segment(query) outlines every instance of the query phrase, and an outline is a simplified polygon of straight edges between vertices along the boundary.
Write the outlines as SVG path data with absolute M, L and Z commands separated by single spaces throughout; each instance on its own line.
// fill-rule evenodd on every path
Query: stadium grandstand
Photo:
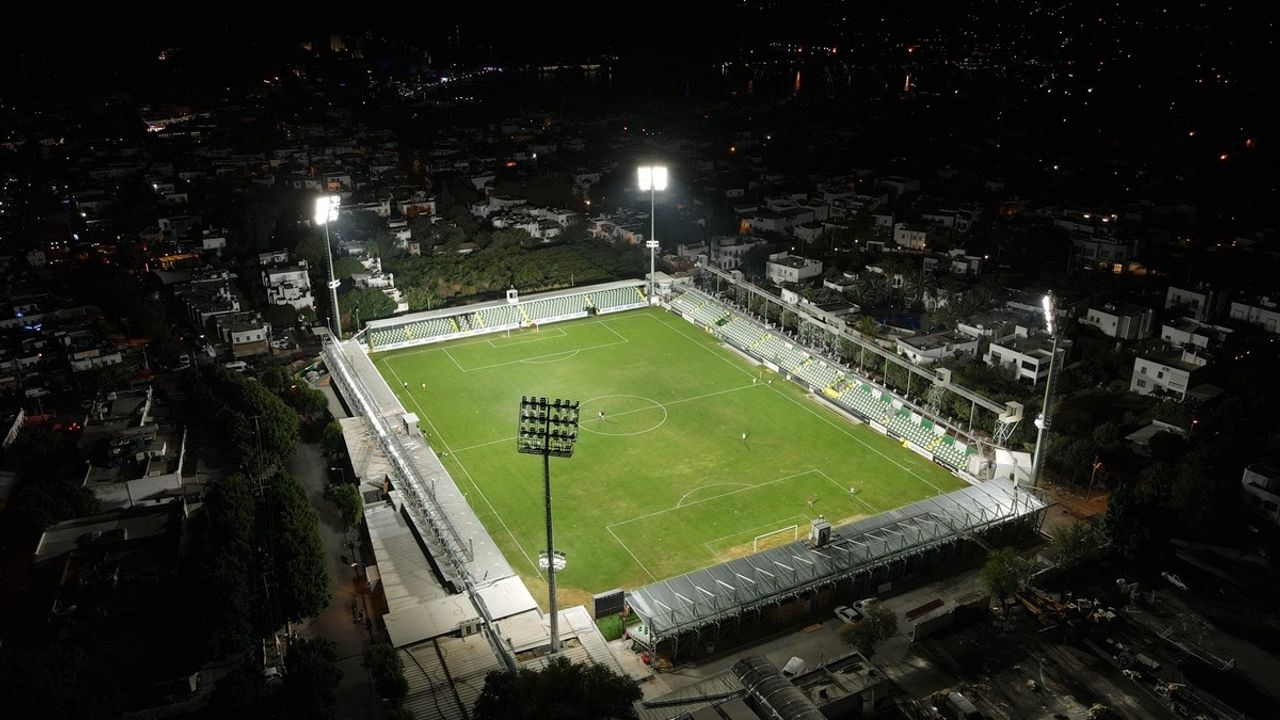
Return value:
M 559 290 L 522 297 L 514 290 L 509 290 L 505 299 L 465 306 L 444 308 L 369 322 L 360 335 L 371 353 L 449 340 L 461 337 L 508 331 L 520 328 L 643 307 L 647 305 L 644 281 L 623 281 L 576 289 Z
M 780 624 L 785 618 L 803 615 L 814 593 L 831 592 L 842 585 L 874 593 L 877 585 L 906 574 L 917 560 L 925 560 L 960 541 L 990 533 L 1005 533 L 1038 525 L 1048 504 L 1039 494 L 1022 489 L 1009 480 L 995 479 L 849 523 L 824 535 L 812 532 L 809 539 L 794 542 L 646 586 L 627 593 L 626 604 L 643 620 L 640 628 L 631 630 L 628 635 L 654 652 L 661 652 L 674 662 L 682 653 L 695 652 L 706 639 L 740 641 Z
M 808 346 L 709 294 L 690 288 L 650 299 L 643 279 L 520 296 L 514 289 L 504 299 L 372 321 L 350 340 L 326 343 L 323 356 L 335 388 L 355 417 L 342 422 L 352 460 L 375 468 L 362 474 L 367 516 L 386 600 L 383 620 L 408 670 L 411 704 L 423 709 L 457 708 L 441 715 L 465 717 L 487 669 L 545 663 L 547 619 L 439 457 L 374 362 L 376 353 L 658 305 L 713 334 L 725 347 L 810 390 L 812 397 L 892 438 L 967 480 L 969 486 L 832 528 L 820 542 L 798 540 L 627 591 L 626 602 L 644 623 L 633 635 L 646 647 L 675 659 L 699 652 L 709 637 L 728 642 L 792 623 L 826 603 L 843 590 L 872 587 L 946 552 L 968 538 L 1015 530 L 1040 522 L 1045 506 L 1039 495 L 1009 479 L 990 479 L 997 467 L 983 455 L 996 444 L 983 443 L 816 348 Z M 574 659 L 616 665 L 581 608 L 562 609 L 560 625 L 578 638 Z M 1002 411 L 1001 422 L 1016 423 L 1021 413 L 948 384 L 945 375 L 924 378 L 989 410 Z M 450 678 L 468 677 L 463 694 Z

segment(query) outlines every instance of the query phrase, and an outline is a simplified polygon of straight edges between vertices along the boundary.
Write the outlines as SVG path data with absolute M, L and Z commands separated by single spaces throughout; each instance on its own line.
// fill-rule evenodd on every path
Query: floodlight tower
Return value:
M 646 245 L 650 253 L 649 296 L 651 304 L 654 293 L 655 254 L 659 246 L 656 236 L 655 207 L 655 192 L 667 189 L 668 171 L 665 166 L 657 165 L 651 166 L 638 166 L 638 172 L 639 190 L 650 192 L 651 206 L 651 233 Z
M 340 195 L 323 195 L 316 198 L 313 218 L 315 223 L 325 227 L 325 244 L 329 279 L 328 284 L 331 294 L 331 330 L 337 340 L 341 341 L 341 326 L 337 290 L 341 283 L 335 278 L 329 235 L 329 223 L 338 220 L 341 199 Z
M 552 655 L 559 652 L 558 619 L 558 606 L 556 594 L 556 573 L 564 568 L 563 558 L 554 551 L 554 543 L 549 458 L 553 456 L 567 458 L 572 456 L 578 435 L 580 402 L 529 396 L 521 398 L 517 440 L 518 453 L 541 455 L 543 459 L 543 469 L 547 546 L 545 563 L 548 575 L 550 618 L 550 651 Z
M 1050 362 L 1045 384 L 1044 398 L 1041 411 L 1034 422 L 1037 429 L 1037 438 L 1034 452 L 1031 479 L 1032 486 L 1039 484 L 1044 458 L 1044 442 L 1051 423 L 1050 406 L 1058 361 L 1058 329 L 1056 323 L 1056 305 L 1051 292 L 1042 298 L 1042 305 L 1046 328 L 1052 340 Z

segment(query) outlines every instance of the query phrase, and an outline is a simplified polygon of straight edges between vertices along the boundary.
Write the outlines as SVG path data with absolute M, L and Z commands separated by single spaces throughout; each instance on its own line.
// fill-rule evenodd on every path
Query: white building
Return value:
M 1185 347 L 1203 349 L 1221 344 L 1233 331 L 1227 328 L 1197 321 L 1191 318 L 1181 318 L 1163 323 L 1161 331 L 1161 339 L 1172 346 L 1180 348 Z
M 1072 233 L 1071 238 L 1075 256 L 1080 265 L 1088 267 L 1103 267 L 1116 272 L 1123 271 L 1126 264 L 1133 258 L 1133 247 L 1129 241 L 1106 234 L 1091 235 L 1082 233 Z
M 763 246 L 766 241 L 753 237 L 746 237 L 724 236 L 722 237 L 714 238 L 709 249 L 710 253 L 709 261 L 717 267 L 723 270 L 734 270 L 739 268 L 746 253 L 753 248 Z
M 1034 385 L 1046 377 L 1050 366 L 1052 342 L 1051 338 L 1040 336 L 1034 337 L 1016 334 L 999 340 L 992 340 L 984 359 L 987 364 L 1003 368 L 1019 380 L 1030 380 Z
M 821 275 L 823 270 L 823 263 L 819 260 L 791 255 L 785 252 L 771 254 L 766 264 L 766 273 L 771 282 L 778 285 L 785 283 L 800 283 Z
M 1130 391 L 1143 395 L 1149 395 L 1157 392 L 1168 395 L 1176 396 L 1179 401 L 1184 400 L 1188 391 L 1202 373 L 1208 362 L 1205 358 L 1187 350 L 1156 353 L 1135 358 L 1133 371 L 1131 377 Z
M 976 354 L 978 346 L 977 338 L 957 333 L 947 332 L 897 339 L 897 352 L 918 365 L 927 366 L 945 358 L 961 355 L 971 355 Z
M 1100 307 L 1090 307 L 1084 317 L 1080 318 L 1081 323 L 1094 326 L 1110 337 L 1122 340 L 1132 340 L 1143 339 L 1151 336 L 1154 323 L 1154 310 L 1127 303 L 1119 304 L 1107 304 Z
M 897 245 L 911 249 L 921 250 L 925 248 L 928 242 L 929 226 L 904 223 L 894 223 L 894 240 Z
M 1164 308 L 1178 310 L 1198 321 L 1203 322 L 1213 319 L 1219 316 L 1228 303 L 1225 293 L 1203 287 L 1193 289 L 1170 286 L 1167 290 Z
M 264 268 L 262 272 L 262 283 L 266 290 L 268 303 L 276 305 L 289 305 L 299 310 L 314 307 L 314 298 L 310 283 L 307 261 L 299 260 L 295 264 L 281 265 Z
M 1266 332 L 1275 334 L 1280 333 L 1280 308 L 1268 297 L 1264 296 L 1255 303 L 1231 302 L 1229 316 L 1235 320 L 1259 326 Z

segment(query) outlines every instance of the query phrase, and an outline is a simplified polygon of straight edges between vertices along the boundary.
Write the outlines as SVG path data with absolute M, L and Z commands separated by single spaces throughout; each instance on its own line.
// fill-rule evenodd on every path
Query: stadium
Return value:
M 674 661 L 787 626 L 856 592 L 878 592 L 961 549 L 963 541 L 990 534 L 1020 532 L 1039 524 L 1045 505 L 1038 493 L 1021 483 L 1026 470 L 1000 445 L 1022 417 L 1021 406 L 985 399 L 852 333 L 841 320 L 811 306 L 793 305 L 736 278 L 708 269 L 699 288 L 686 280 L 627 281 L 521 296 L 515 289 L 499 300 L 372 321 L 349 341 L 327 343 L 324 356 L 334 384 L 386 460 L 386 484 L 396 510 L 407 519 L 472 631 L 483 632 L 500 658 L 521 651 L 493 625 L 507 615 L 547 606 L 543 463 L 516 450 L 519 407 L 524 396 L 579 401 L 578 433 L 573 457 L 551 459 L 556 549 L 566 560 L 556 576 L 560 606 L 584 604 L 598 616 L 625 608 L 639 622 L 628 631 L 637 645 Z M 455 620 L 417 606 L 385 617 L 397 647 L 459 628 Z M 968 400 L 973 408 L 967 425 L 942 417 L 937 409 L 950 394 Z M 891 364 L 907 368 L 916 393 L 894 394 L 881 381 Z M 857 348 L 858 363 L 841 362 L 833 349 L 839 341 Z M 976 428 L 974 418 L 994 417 L 991 427 Z

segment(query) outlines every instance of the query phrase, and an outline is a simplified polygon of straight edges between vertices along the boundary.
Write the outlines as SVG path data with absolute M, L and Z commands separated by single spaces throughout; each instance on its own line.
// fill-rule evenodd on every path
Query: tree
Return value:
M 1059 525 L 1053 528 L 1050 533 L 1053 544 L 1057 550 L 1057 560 L 1059 567 L 1065 570 L 1079 566 L 1101 555 L 1105 544 L 1105 537 L 1101 531 L 1092 524 L 1084 522 L 1077 522 L 1070 525 Z
M 350 256 L 342 256 L 344 257 L 335 258 L 333 263 L 334 267 L 333 273 L 335 278 L 340 280 L 348 278 L 354 275 L 366 272 L 366 268 L 357 258 Z
M 769 253 L 766 245 L 762 243 L 750 248 L 742 255 L 740 268 L 746 277 L 753 278 L 763 276 L 765 271 Z
M 337 666 L 336 643 L 323 638 L 297 638 L 292 640 L 285 658 L 286 667 L 283 690 L 290 718 L 327 719 L 333 717 L 334 691 L 344 674 Z
M 267 368 L 259 375 L 259 382 L 270 391 L 274 393 L 279 394 L 285 391 L 294 384 L 293 376 L 286 367 L 279 365 L 275 365 Z
M 252 646 L 254 638 L 254 604 L 252 579 L 255 563 L 257 542 L 254 525 L 256 501 L 248 479 L 240 473 L 233 473 L 210 484 L 201 512 L 195 517 L 190 568 L 185 579 L 193 613 L 200 621 L 194 626 L 205 635 L 205 649 L 209 657 L 222 657 L 244 651 Z
M 345 524 L 348 528 L 357 528 L 363 522 L 363 501 L 357 486 L 349 483 L 344 483 L 337 486 L 334 491 L 334 501 L 342 517 Z
M 979 574 L 979 578 L 985 589 L 1000 600 L 1002 611 L 1007 613 L 1007 600 L 1021 588 L 1025 577 L 1022 567 L 1022 562 L 1013 548 L 1005 547 L 991 553 Z
M 300 384 L 290 395 L 290 404 L 300 415 L 306 418 L 314 418 L 322 415 L 327 412 L 328 408 L 327 398 L 323 391 Z
M 442 299 L 436 291 L 429 288 L 418 286 L 413 286 L 404 290 L 404 298 L 411 311 L 428 310 L 441 305 Z
M 865 612 L 863 617 L 851 623 L 840 627 L 838 634 L 842 641 L 858 650 L 865 657 L 871 657 L 877 645 L 897 633 L 897 617 L 891 610 L 879 604 L 872 604 Z
M 357 307 L 362 326 L 365 321 L 388 317 L 394 314 L 396 309 L 395 302 L 380 290 L 369 288 L 356 288 L 340 295 L 338 301 L 341 313 L 343 327 L 348 333 L 357 331 L 354 321 L 355 309 Z
M 399 705 L 407 695 L 408 684 L 405 678 L 397 651 L 391 645 L 379 644 L 368 648 L 365 653 L 362 664 L 369 672 L 373 680 L 375 688 L 380 698 L 390 701 L 393 705 Z
M 345 446 L 345 442 L 341 425 L 337 420 L 332 420 L 325 425 L 322 431 L 320 440 L 321 446 L 325 453 L 329 455 L 334 455 L 342 451 Z
M 604 666 L 592 664 L 573 664 L 562 656 L 553 659 L 545 669 L 538 671 L 522 668 L 516 671 L 491 671 L 486 677 L 485 684 L 475 708 L 475 719 L 480 720 L 557 720 L 628 719 L 637 717 L 632 705 L 643 696 L 638 685 L 628 677 L 616 674 Z
M 274 548 L 274 563 L 278 574 L 278 588 L 274 597 L 279 609 L 276 618 L 298 621 L 316 615 L 328 605 L 331 597 L 325 552 L 319 535 L 317 515 L 301 484 L 289 474 L 281 472 L 272 479 L 270 493 L 270 525 L 262 530 L 270 532 Z

